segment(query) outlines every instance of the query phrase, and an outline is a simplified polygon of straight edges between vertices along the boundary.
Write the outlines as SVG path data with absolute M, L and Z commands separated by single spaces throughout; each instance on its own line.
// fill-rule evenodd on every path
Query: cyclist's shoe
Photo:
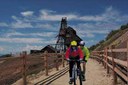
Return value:
M 69 84 L 72 84 L 72 81 L 69 81 Z
M 72 84 L 73 83 L 73 79 L 70 79 L 69 84 Z
M 82 81 L 86 81 L 85 76 L 82 76 Z
M 82 81 L 86 81 L 85 77 L 84 79 L 83 77 Z

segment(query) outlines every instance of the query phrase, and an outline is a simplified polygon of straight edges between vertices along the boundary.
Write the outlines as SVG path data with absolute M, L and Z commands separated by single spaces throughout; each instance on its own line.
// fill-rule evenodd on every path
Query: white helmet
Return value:
M 80 41 L 80 45 L 84 46 L 85 44 L 85 42 L 84 41 Z

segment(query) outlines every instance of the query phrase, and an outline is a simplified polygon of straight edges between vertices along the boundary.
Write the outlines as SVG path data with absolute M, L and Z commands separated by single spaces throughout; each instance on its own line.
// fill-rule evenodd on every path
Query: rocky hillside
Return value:
M 104 40 L 99 41 L 100 42 L 90 47 L 91 52 L 92 50 L 103 50 L 107 46 L 107 47 L 112 45 L 115 45 L 116 47 L 122 47 L 122 46 L 118 46 L 121 45 L 121 43 L 125 42 L 127 40 L 128 37 L 128 24 L 124 25 L 121 26 L 120 29 L 117 30 L 113 30 L 107 36 Z M 123 41 L 122 41 L 123 38 Z M 124 47 L 124 46 L 123 47 Z
M 104 50 L 105 46 L 106 47 L 110 48 L 113 44 L 117 50 L 117 48 L 126 48 L 127 47 L 128 37 L 128 23 L 127 25 L 123 26 L 125 25 L 121 26 L 121 28 L 120 29 L 111 31 L 106 38 L 106 39 L 101 41 L 95 45 L 94 44 L 91 48 L 90 46 L 90 50 L 94 51 L 95 49 L 97 51 Z M 119 52 L 115 54 L 115 58 L 123 60 L 126 60 L 127 58 L 127 53 L 123 52 Z

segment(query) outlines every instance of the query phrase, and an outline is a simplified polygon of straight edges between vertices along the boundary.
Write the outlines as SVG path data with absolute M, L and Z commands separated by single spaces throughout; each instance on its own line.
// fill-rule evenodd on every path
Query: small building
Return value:
M 41 53 L 41 50 L 30 50 L 30 54 Z
M 43 53 L 46 51 L 49 53 L 54 53 L 58 51 L 52 46 L 48 45 L 46 46 L 42 49 L 41 50 L 42 54 Z

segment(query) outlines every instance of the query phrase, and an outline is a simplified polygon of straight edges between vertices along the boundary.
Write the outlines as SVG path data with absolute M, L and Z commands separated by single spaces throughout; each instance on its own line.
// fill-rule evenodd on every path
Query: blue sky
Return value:
M 60 26 L 60 22 L 62 17 L 67 17 L 68 22 L 68 26 L 72 27 L 76 30 L 78 35 L 86 42 L 86 46 L 90 47 L 91 45 L 95 44 L 101 40 L 103 40 L 110 31 L 113 30 L 120 28 L 121 25 L 126 24 L 128 23 L 128 15 L 127 6 L 128 0 L 1 0 L 0 7 L 0 54 L 21 52 L 22 51 L 28 51 L 31 49 L 40 49 L 49 44 L 55 44 L 57 39 L 55 38 L 58 33 Z

